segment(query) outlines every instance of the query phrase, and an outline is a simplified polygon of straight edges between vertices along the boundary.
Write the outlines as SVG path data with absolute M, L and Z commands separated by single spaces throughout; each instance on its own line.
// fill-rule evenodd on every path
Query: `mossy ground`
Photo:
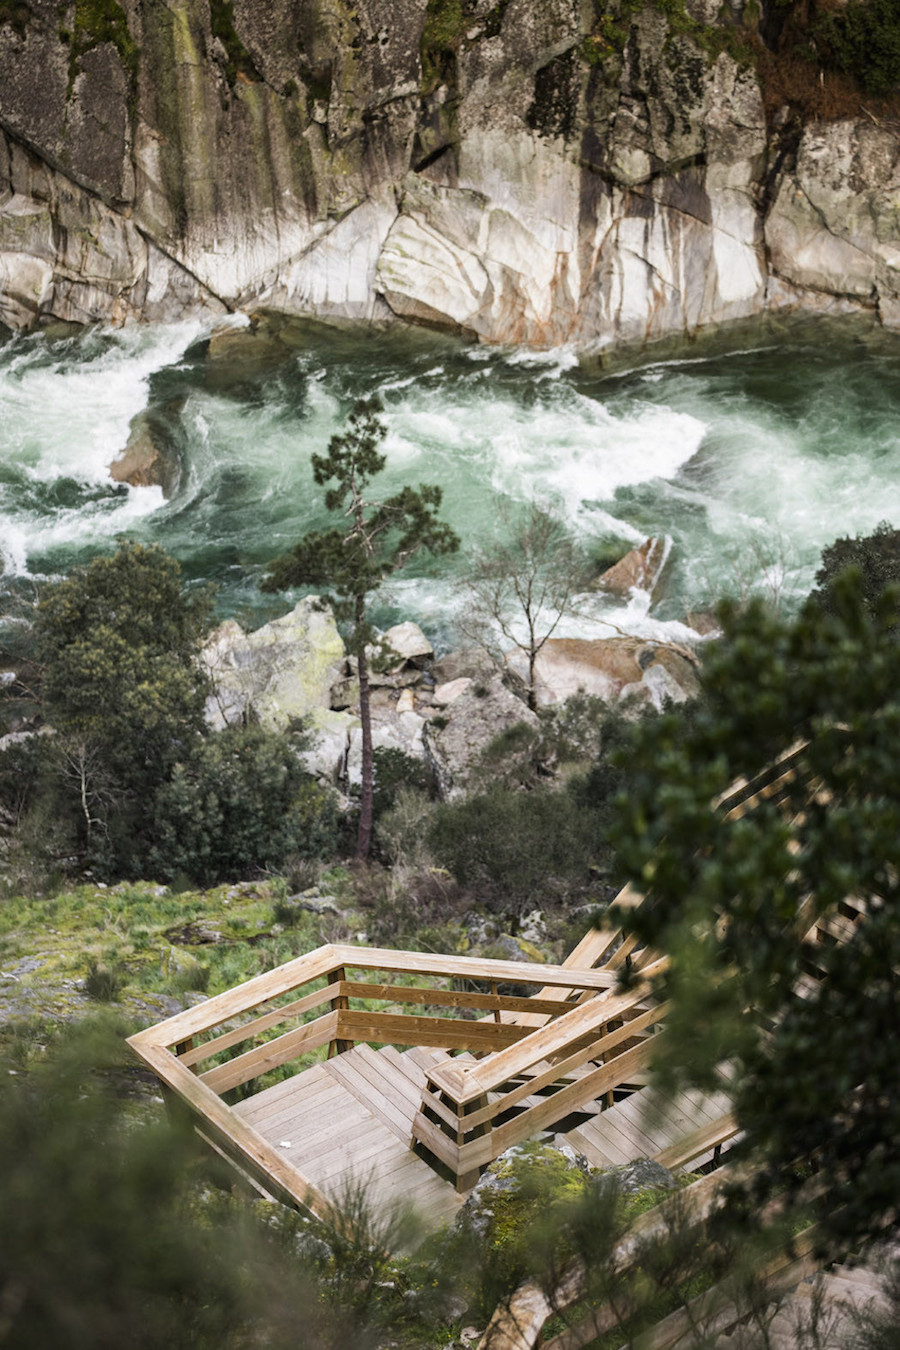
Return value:
M 0 1037 L 21 1036 L 24 1021 L 43 1027 L 70 1023 L 96 1011 L 104 983 L 90 980 L 92 972 L 108 972 L 113 978 L 106 984 L 110 1004 L 134 1027 L 150 1024 L 205 995 L 214 995 L 338 936 L 350 936 L 345 924 L 336 933 L 334 916 L 297 911 L 288 927 L 278 921 L 278 907 L 284 896 L 284 883 L 278 880 L 220 886 L 212 890 L 176 892 L 153 883 L 120 884 L 112 887 L 84 884 L 43 899 L 21 897 L 0 902 Z M 325 882 L 332 892 L 347 883 L 339 870 Z

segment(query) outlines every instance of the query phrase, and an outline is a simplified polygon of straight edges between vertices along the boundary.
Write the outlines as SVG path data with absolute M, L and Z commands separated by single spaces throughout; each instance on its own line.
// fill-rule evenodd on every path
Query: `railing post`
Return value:
M 335 1038 L 329 1044 L 327 1055 L 328 1059 L 345 1052 L 352 1048 L 354 1042 L 339 1038 Z M 337 1012 L 349 1010 L 349 997 L 340 993 L 331 999 L 331 1010 Z M 346 982 L 346 971 L 344 967 L 340 967 L 326 976 L 326 984 L 337 983 L 342 984 Z

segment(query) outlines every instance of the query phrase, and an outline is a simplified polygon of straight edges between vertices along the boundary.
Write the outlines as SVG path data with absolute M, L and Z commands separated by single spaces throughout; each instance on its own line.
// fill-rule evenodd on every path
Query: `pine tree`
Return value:
M 341 515 L 342 525 L 307 534 L 290 552 L 274 560 L 261 585 L 268 592 L 308 585 L 325 586 L 338 619 L 350 625 L 349 648 L 358 661 L 362 742 L 362 777 L 357 857 L 368 856 L 372 832 L 373 766 L 369 672 L 366 648 L 374 634 L 367 617 L 367 600 L 388 575 L 402 568 L 421 549 L 438 556 L 455 551 L 460 544 L 456 533 L 436 516 L 442 499 L 441 489 L 431 484 L 405 488 L 381 502 L 368 499 L 369 483 L 386 465 L 386 456 L 377 449 L 385 434 L 380 402 L 374 398 L 357 402 L 350 415 L 348 430 L 331 438 L 326 455 L 312 454 L 313 479 L 320 486 L 330 485 L 324 497 L 327 509 Z

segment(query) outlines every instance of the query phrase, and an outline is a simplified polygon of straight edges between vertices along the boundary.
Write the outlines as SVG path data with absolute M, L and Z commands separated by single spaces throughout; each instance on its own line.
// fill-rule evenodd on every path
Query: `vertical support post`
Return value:
M 343 1053 L 352 1048 L 353 1042 L 340 1038 L 335 1038 L 329 1044 L 327 1055 L 328 1060 L 335 1055 Z M 331 1004 L 331 1010 L 337 1012 L 349 1010 L 349 998 L 342 993 L 332 997 Z M 326 977 L 328 985 L 336 982 L 342 985 L 346 982 L 346 971 L 344 967 L 340 967 Z
M 498 987 L 497 982 L 492 980 L 490 983 L 490 989 L 493 997 L 498 998 Z M 494 1009 L 493 1016 L 495 1023 L 501 1023 L 501 1014 L 499 1006 Z
M 176 1057 L 181 1056 L 194 1047 L 194 1038 L 190 1037 L 185 1040 L 180 1042 L 175 1045 L 174 1050 Z M 196 1075 L 199 1071 L 197 1065 L 190 1065 L 190 1071 Z

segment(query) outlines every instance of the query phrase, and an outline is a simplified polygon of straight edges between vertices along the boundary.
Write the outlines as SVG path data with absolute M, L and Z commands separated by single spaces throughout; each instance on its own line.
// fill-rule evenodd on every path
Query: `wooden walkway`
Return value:
M 430 1228 L 451 1220 L 464 1199 L 453 1186 L 412 1151 L 412 1125 L 426 1082 L 426 1069 L 446 1053 L 439 1050 L 408 1050 L 403 1054 L 388 1045 L 377 1052 L 368 1045 L 358 1045 L 322 1064 L 318 1064 L 235 1105 L 234 1111 L 328 1198 L 338 1203 L 356 1186 L 362 1186 L 377 1213 L 398 1204 L 413 1207 Z

